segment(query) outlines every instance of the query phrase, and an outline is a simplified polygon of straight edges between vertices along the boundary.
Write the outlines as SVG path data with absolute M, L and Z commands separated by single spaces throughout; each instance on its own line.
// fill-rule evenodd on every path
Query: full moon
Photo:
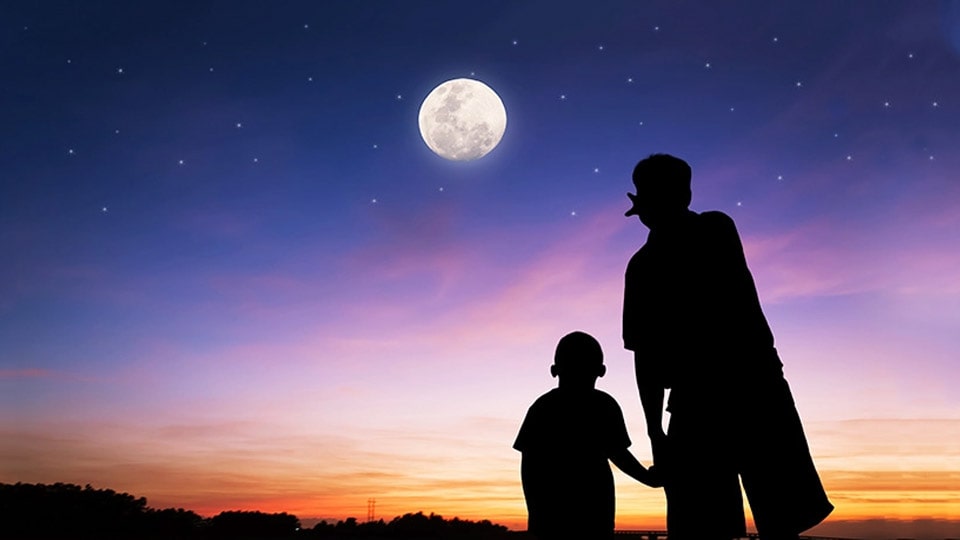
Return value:
M 495 148 L 502 138 L 506 128 L 506 112 L 500 97 L 486 84 L 472 79 L 460 78 L 444 82 L 432 90 L 422 103 L 419 113 L 419 125 L 421 136 L 429 148 L 438 155 L 448 160 L 467 161 L 481 158 Z

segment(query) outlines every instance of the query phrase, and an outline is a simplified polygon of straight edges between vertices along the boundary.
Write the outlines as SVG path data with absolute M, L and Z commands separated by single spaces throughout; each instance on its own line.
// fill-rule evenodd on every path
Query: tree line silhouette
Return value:
M 360 540 L 385 538 L 416 539 L 486 540 L 522 536 L 487 520 L 477 522 L 455 518 L 448 520 L 436 514 L 410 513 L 385 521 L 359 522 L 353 517 L 333 523 L 322 521 L 311 528 L 302 528 L 299 518 L 287 513 L 267 513 L 256 511 L 224 511 L 208 519 L 184 508 L 155 509 L 148 507 L 146 498 L 106 489 L 63 483 L 50 484 L 0 483 L 0 538 L 15 540 L 211 540 L 336 539 Z

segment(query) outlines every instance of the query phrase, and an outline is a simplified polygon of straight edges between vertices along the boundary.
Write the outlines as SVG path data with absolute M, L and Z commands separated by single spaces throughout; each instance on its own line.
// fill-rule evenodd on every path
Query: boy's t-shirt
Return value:
M 612 453 L 629 447 L 631 443 L 620 407 L 611 396 L 599 390 L 575 391 L 556 388 L 537 399 L 529 409 L 513 446 L 523 454 L 523 485 L 528 508 L 528 530 L 543 533 L 559 530 L 582 533 L 587 531 L 612 532 L 614 527 L 615 501 L 613 478 L 608 459 Z

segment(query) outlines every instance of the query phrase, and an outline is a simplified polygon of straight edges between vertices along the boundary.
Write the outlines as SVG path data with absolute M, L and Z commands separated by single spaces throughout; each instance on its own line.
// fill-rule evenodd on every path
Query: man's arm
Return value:
M 647 432 L 651 441 L 665 437 L 662 425 L 662 415 L 664 395 L 663 385 L 658 374 L 649 368 L 649 364 L 641 360 L 640 353 L 634 353 L 636 379 L 641 403 L 647 426 Z
M 660 375 L 656 370 L 650 369 L 650 363 L 642 360 L 640 353 L 635 352 L 634 356 L 637 385 L 642 406 L 647 426 L 647 431 L 655 464 L 660 471 L 667 472 L 669 468 L 666 444 L 666 435 L 663 430 L 662 424 L 663 420 L 664 388 Z

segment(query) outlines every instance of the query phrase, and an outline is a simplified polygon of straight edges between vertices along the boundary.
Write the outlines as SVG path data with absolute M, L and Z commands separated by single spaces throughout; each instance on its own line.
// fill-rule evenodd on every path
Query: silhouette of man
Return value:
M 513 446 L 521 452 L 521 478 L 528 511 L 528 530 L 540 540 L 591 540 L 612 539 L 614 531 L 615 505 L 614 481 L 609 464 L 610 460 L 622 471 L 638 481 L 654 487 L 660 487 L 656 474 L 640 464 L 628 449 L 631 444 L 620 407 L 611 396 L 595 388 L 596 379 L 605 375 L 602 349 L 596 339 L 584 332 L 571 332 L 559 341 L 550 373 L 559 378 L 558 387 L 539 397 L 529 409 Z
M 748 498 L 759 535 L 766 540 L 792 539 L 823 520 L 832 510 L 809 453 L 802 426 L 748 267 L 734 222 L 722 212 L 691 212 L 691 169 L 684 160 L 665 154 L 655 154 L 638 162 L 632 175 L 637 194 L 627 193 L 634 206 L 625 215 L 636 215 L 650 230 L 646 243 L 632 257 L 626 269 L 623 314 L 624 347 L 634 352 L 637 383 L 656 465 L 664 481 L 667 500 L 667 524 L 670 540 L 720 540 L 746 535 L 740 481 Z M 663 399 L 668 388 L 670 420 L 667 434 L 662 430 Z

